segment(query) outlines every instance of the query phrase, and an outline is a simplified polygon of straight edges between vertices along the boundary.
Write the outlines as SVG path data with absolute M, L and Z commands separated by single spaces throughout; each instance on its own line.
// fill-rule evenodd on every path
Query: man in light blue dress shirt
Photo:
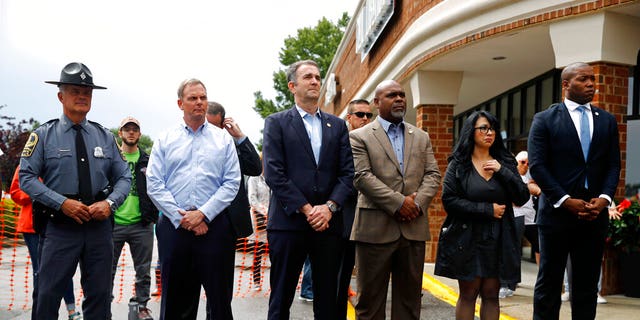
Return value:
M 183 122 L 169 129 L 154 143 L 147 171 L 148 195 L 163 214 L 158 221 L 157 232 L 160 252 L 162 256 L 162 297 L 160 319 L 197 319 L 197 303 L 200 293 L 200 285 L 204 287 L 211 309 L 212 317 L 216 319 L 233 319 L 231 308 L 232 290 L 228 284 L 233 281 L 233 263 L 226 263 L 234 258 L 235 235 L 227 216 L 227 208 L 237 194 L 240 181 L 240 170 L 234 140 L 221 129 L 206 122 L 207 94 L 204 84 L 196 79 L 189 79 L 182 82 L 178 90 L 178 106 L 183 112 Z

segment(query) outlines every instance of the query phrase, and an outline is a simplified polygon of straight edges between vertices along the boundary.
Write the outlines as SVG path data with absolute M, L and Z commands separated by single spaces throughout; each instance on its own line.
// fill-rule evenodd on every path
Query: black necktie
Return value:
M 92 190 L 89 163 L 87 154 L 87 150 L 85 144 L 82 134 L 82 127 L 77 124 L 72 127 L 76 132 L 75 146 L 76 148 L 76 157 L 78 174 L 79 188 L 79 195 L 83 203 L 88 204 L 93 200 L 93 194 Z

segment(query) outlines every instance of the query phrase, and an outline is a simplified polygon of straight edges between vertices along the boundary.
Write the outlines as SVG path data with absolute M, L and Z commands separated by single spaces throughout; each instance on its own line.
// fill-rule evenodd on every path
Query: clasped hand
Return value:
M 409 222 L 417 218 L 420 214 L 420 208 L 416 205 L 415 200 L 417 193 L 415 192 L 410 195 L 405 196 L 402 206 L 398 210 L 396 214 L 396 219 L 401 222 Z
M 312 207 L 308 204 L 303 207 L 303 212 L 307 218 L 307 221 L 312 228 L 316 231 L 320 232 L 324 231 L 329 228 L 329 222 L 332 217 L 332 213 L 329 209 L 327 205 L 317 205 Z
M 199 210 L 191 210 L 187 211 L 183 210 L 178 210 L 178 213 L 184 216 L 180 222 L 180 226 L 185 229 L 194 232 L 196 236 L 203 235 L 208 231 L 208 227 L 204 219 L 204 214 Z
M 563 207 L 572 213 L 577 215 L 579 219 L 590 221 L 595 220 L 598 216 L 608 204 L 607 200 L 603 198 L 593 198 L 588 202 L 580 199 L 568 198 L 562 203 L 562 207 Z
M 82 224 L 93 219 L 99 221 L 105 220 L 110 216 L 111 212 L 109 204 L 105 201 L 98 201 L 88 206 L 79 201 L 67 198 L 62 204 L 60 210 L 66 215 L 72 219 L 78 224 Z

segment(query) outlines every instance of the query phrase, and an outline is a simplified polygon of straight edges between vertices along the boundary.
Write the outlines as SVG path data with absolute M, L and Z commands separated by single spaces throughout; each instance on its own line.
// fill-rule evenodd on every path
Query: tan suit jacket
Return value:
M 401 235 L 408 240 L 425 241 L 430 239 L 427 214 L 429 205 L 440 186 L 441 177 L 428 134 L 414 126 L 405 122 L 404 135 L 404 174 L 402 173 L 390 141 L 380 122 L 376 119 L 362 128 L 352 131 L 350 135 L 355 167 L 354 185 L 359 192 L 356 213 L 350 240 L 378 244 L 391 242 L 399 239 Z M 409 222 L 399 222 L 394 216 L 403 203 L 405 196 L 417 192 L 416 202 L 424 214 Z

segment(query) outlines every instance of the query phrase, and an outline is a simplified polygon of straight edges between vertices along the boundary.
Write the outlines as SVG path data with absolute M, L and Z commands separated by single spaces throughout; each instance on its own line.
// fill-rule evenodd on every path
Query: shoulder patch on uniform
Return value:
M 28 140 L 25 145 L 22 152 L 21 157 L 30 157 L 32 154 L 39 140 L 37 133 L 33 132 L 29 136 Z

